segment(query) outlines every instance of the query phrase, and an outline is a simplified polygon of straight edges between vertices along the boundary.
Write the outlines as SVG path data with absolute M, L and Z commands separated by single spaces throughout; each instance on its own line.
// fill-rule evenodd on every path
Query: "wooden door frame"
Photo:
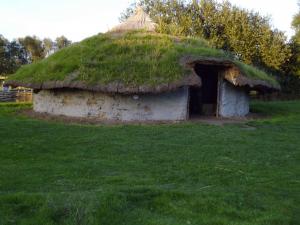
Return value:
M 223 81 L 223 73 L 220 69 L 220 71 L 218 71 L 218 76 L 217 91 L 217 104 L 216 117 L 219 118 L 220 116 L 220 103 L 222 91 L 222 88 L 221 88 Z

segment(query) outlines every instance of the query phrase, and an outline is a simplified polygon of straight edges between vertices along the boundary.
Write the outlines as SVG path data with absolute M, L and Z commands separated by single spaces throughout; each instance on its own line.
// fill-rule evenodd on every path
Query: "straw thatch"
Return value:
M 255 78 L 255 77 L 252 78 L 246 75 L 244 71 L 240 69 L 238 65 L 234 63 L 234 61 L 229 60 L 210 57 L 202 58 L 204 57 L 186 56 L 181 59 L 181 64 L 192 70 L 194 70 L 195 66 L 198 64 L 204 65 L 219 66 L 223 67 L 224 78 L 231 83 L 236 86 L 245 86 L 251 89 L 263 91 L 267 91 L 266 90 L 270 91 L 275 90 L 273 91 L 279 90 L 281 89 L 279 84 L 278 83 L 274 83 L 268 82 L 264 80 Z
M 140 7 L 138 7 L 135 13 L 135 14 L 130 17 L 124 22 L 117 26 L 111 29 L 110 32 L 124 32 L 134 30 L 143 30 L 151 32 L 154 32 L 156 28 L 157 24 L 152 21 L 152 20 L 147 13 L 145 13 L 143 9 Z
M 68 88 L 85 90 L 94 91 L 113 94 L 117 93 L 122 94 L 138 94 L 155 93 L 159 93 L 171 91 L 175 90 L 181 87 L 188 86 L 201 87 L 201 79 L 196 75 L 193 74 L 185 76 L 180 80 L 176 81 L 167 83 L 163 83 L 155 86 L 151 85 L 126 85 L 121 82 L 113 82 L 106 84 L 98 84 L 92 85 L 82 81 L 70 81 L 67 79 L 63 81 L 51 81 L 30 83 L 26 83 L 21 81 L 9 80 L 6 84 L 11 86 L 16 87 L 20 86 L 27 87 L 38 90 L 45 89 L 43 90 L 52 89 L 59 89 Z

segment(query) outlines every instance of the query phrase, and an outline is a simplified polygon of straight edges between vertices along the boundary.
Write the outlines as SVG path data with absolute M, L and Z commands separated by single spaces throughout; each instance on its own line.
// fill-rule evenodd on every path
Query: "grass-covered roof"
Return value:
M 261 71 L 253 67 L 231 59 L 225 52 L 209 47 L 205 41 L 199 39 L 178 37 L 160 34 L 138 31 L 132 31 L 123 33 L 110 33 L 100 34 L 86 39 L 59 51 L 47 58 L 36 63 L 24 66 L 8 78 L 8 84 L 24 86 L 39 89 L 64 88 L 75 88 L 107 92 L 131 93 L 146 92 L 158 92 L 170 90 L 185 85 L 200 85 L 201 81 L 193 72 L 193 63 L 209 62 L 213 64 L 215 62 L 235 69 L 235 74 L 232 79 L 232 74 L 226 78 L 236 85 L 247 85 L 254 88 L 260 86 L 276 89 L 279 88 L 277 81 L 272 77 Z

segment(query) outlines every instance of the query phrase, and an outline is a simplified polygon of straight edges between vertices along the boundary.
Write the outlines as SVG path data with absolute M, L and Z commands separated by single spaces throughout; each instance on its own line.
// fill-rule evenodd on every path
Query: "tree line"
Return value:
M 42 40 L 35 36 L 27 36 L 23 38 L 18 38 L 11 41 L 7 40 L 4 36 L 0 35 L 0 74 L 5 76 L 14 73 L 20 66 L 34 62 L 38 61 L 48 56 L 58 50 L 66 47 L 71 44 L 70 40 L 63 36 L 57 37 L 54 41 L 49 38 L 46 38 Z
M 295 31 L 295 34 L 291 39 L 288 44 L 291 50 L 291 56 L 289 61 L 285 66 L 285 76 L 282 77 L 282 83 L 283 91 L 293 94 L 300 95 L 300 2 L 299 0 L 298 5 L 299 9 L 297 14 L 294 17 L 292 22 L 292 26 Z
M 158 25 L 157 29 L 159 32 L 174 35 L 196 37 L 206 39 L 212 47 L 220 48 L 231 53 L 234 58 L 263 69 L 270 73 L 276 74 L 285 91 L 300 93 L 300 12 L 295 16 L 292 24 L 296 32 L 295 36 L 289 40 L 284 33 L 272 27 L 269 17 L 261 16 L 259 13 L 240 8 L 233 5 L 228 1 L 220 3 L 215 0 L 192 0 L 188 1 L 184 0 L 141 0 L 133 4 L 122 13 L 120 20 L 122 21 L 129 17 L 135 10 L 136 6 L 141 6 Z

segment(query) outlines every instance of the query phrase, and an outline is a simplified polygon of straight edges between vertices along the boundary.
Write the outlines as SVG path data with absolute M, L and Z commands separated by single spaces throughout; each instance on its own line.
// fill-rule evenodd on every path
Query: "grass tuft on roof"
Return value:
M 230 60 L 230 58 L 226 52 L 210 47 L 206 41 L 200 39 L 175 37 L 162 34 L 148 33 L 141 31 L 133 31 L 126 33 L 112 33 L 100 34 L 86 39 L 61 50 L 47 58 L 36 63 L 23 66 L 14 74 L 9 77 L 8 80 L 26 83 L 40 83 L 50 81 L 62 81 L 68 79 L 72 74 L 76 74 L 71 81 L 82 81 L 88 84 L 106 84 L 117 81 L 129 85 L 155 85 L 177 81 L 190 72 L 179 63 L 181 58 L 186 55 L 192 55 L 198 57 L 211 57 Z M 278 85 L 276 80 L 264 72 L 253 67 L 234 60 L 235 65 L 249 78 L 263 80 L 273 85 Z

